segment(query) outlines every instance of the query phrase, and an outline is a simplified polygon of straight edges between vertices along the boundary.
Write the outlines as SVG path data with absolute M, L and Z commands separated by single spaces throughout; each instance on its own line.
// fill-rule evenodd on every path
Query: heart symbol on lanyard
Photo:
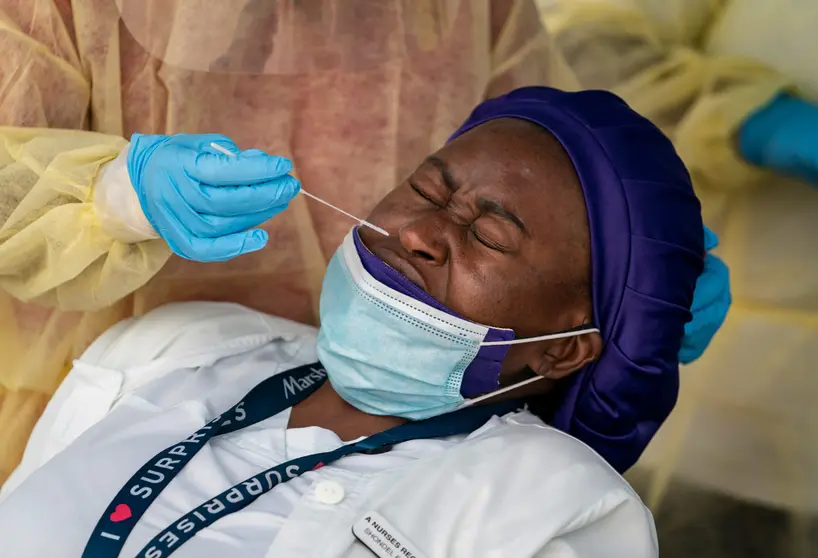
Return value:
M 116 523 L 124 521 L 132 517 L 132 513 L 130 507 L 126 504 L 118 504 L 116 507 L 114 512 L 110 514 L 110 520 Z

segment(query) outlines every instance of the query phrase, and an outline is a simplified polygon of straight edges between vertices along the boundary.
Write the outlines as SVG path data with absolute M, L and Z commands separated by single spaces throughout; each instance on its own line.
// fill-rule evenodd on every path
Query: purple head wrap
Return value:
M 600 329 L 605 346 L 599 359 L 572 376 L 552 419 L 552 425 L 589 444 L 620 472 L 632 466 L 674 406 L 678 391 L 678 357 L 686 323 L 691 319 L 690 311 L 696 282 L 703 269 L 704 239 L 699 200 L 695 196 L 688 172 L 669 141 L 655 126 L 629 108 L 618 96 L 602 91 L 566 92 L 544 87 L 529 87 L 480 104 L 452 138 L 497 118 L 519 118 L 541 126 L 559 140 L 574 164 L 584 195 L 590 227 L 594 324 Z

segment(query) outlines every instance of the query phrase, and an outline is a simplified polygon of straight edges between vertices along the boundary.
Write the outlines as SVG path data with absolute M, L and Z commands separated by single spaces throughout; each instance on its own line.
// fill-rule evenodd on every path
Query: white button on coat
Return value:
M 340 503 L 344 499 L 345 493 L 343 486 L 337 482 L 328 480 L 323 481 L 319 481 L 315 488 L 315 494 L 318 501 L 324 504 L 333 505 Z

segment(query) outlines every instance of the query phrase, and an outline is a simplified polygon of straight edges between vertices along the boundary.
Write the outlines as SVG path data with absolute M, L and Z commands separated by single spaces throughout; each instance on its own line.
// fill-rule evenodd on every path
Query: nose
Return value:
M 410 255 L 427 263 L 442 266 L 447 262 L 449 255 L 449 247 L 445 227 L 439 218 L 427 217 L 403 225 L 398 232 L 398 237 L 402 246 Z

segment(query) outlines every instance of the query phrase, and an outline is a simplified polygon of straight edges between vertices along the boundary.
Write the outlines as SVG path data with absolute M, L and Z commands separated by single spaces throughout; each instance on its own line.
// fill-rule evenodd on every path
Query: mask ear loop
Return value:
M 599 329 L 593 326 L 582 326 L 565 332 L 528 338 L 491 342 L 483 342 L 479 346 L 491 346 L 510 345 L 534 342 L 546 340 L 552 340 L 573 337 L 594 332 L 599 333 Z M 459 408 L 467 407 L 504 393 L 506 393 L 545 378 L 536 374 L 535 376 L 514 384 L 463 402 Z
M 593 326 L 584 325 L 571 330 L 559 333 L 545 335 L 534 337 L 488 342 L 481 342 L 479 346 L 491 346 L 512 345 L 549 340 L 553 340 L 572 337 L 588 333 L 595 332 L 599 333 L 599 329 Z
M 535 376 L 514 384 L 475 398 L 464 401 L 459 408 L 467 407 L 496 396 L 518 388 L 535 382 L 544 378 L 543 376 L 535 375 Z

